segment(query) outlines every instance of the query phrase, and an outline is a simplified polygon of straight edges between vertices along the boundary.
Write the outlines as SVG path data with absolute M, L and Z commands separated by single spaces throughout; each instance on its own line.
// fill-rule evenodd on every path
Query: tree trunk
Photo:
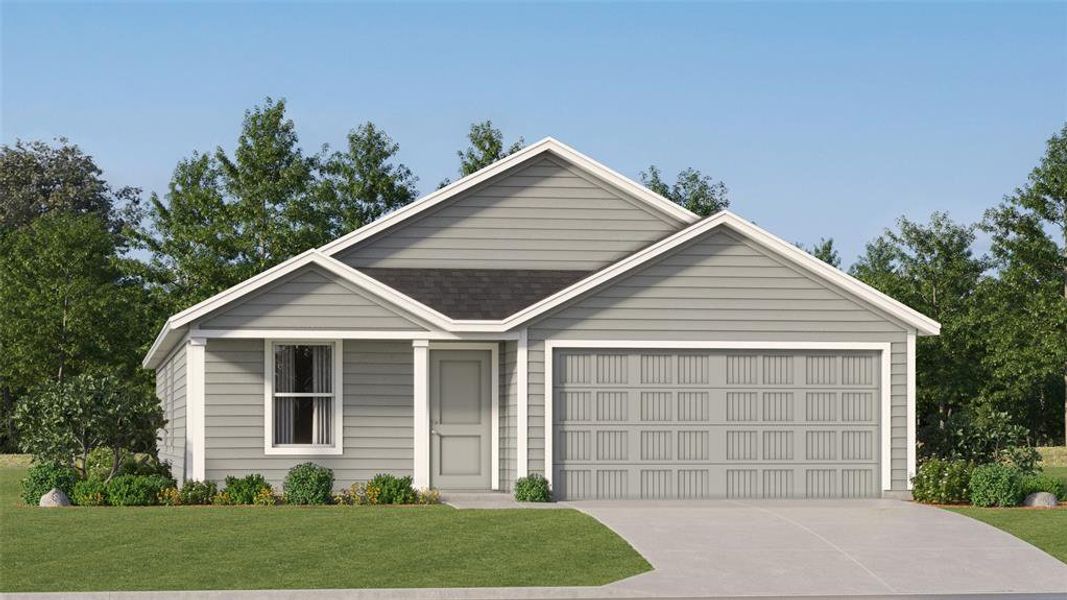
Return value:
M 12 451 L 16 451 L 14 427 L 14 400 L 9 385 L 3 385 L 0 389 L 2 396 L 4 409 L 6 434 L 7 443 L 12 447 Z

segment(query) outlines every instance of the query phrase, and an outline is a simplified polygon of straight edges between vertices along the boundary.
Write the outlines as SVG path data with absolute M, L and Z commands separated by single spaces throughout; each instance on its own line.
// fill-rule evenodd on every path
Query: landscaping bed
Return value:
M 0 459 L 0 528 L 4 532 L 0 553 L 0 592 L 53 591 L 353 588 L 525 586 L 596 586 L 651 570 L 649 564 L 621 538 L 591 517 L 572 510 L 455 510 L 445 506 L 182 506 L 38 508 L 20 505 L 19 480 L 25 476 L 25 462 Z

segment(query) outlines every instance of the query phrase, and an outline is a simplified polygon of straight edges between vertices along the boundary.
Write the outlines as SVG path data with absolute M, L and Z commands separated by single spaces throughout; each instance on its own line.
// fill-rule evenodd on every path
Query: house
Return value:
M 320 248 L 303 253 L 168 319 L 143 362 L 157 372 L 157 389 L 169 421 L 158 450 L 182 479 L 208 480 L 259 472 L 278 485 L 291 466 L 308 460 L 333 469 L 338 487 L 368 479 L 380 471 L 413 476 L 416 486 L 453 490 L 510 490 L 518 477 L 540 472 L 550 479 L 558 498 L 861 497 L 907 494 L 915 467 L 915 336 L 938 334 L 940 324 L 727 211 L 702 219 L 554 139 L 545 139 Z

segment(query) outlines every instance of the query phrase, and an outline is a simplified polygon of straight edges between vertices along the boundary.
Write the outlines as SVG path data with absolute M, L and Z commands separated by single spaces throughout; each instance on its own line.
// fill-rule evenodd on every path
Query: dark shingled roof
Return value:
M 361 272 L 432 308 L 453 319 L 472 320 L 500 320 L 588 276 L 592 272 L 568 270 L 510 270 L 476 269 L 358 268 Z

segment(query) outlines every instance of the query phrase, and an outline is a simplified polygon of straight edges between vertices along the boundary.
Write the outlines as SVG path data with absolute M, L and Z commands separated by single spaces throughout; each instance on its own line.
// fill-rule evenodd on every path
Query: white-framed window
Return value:
M 341 454 L 343 429 L 342 360 L 342 341 L 265 340 L 265 453 L 293 455 Z

